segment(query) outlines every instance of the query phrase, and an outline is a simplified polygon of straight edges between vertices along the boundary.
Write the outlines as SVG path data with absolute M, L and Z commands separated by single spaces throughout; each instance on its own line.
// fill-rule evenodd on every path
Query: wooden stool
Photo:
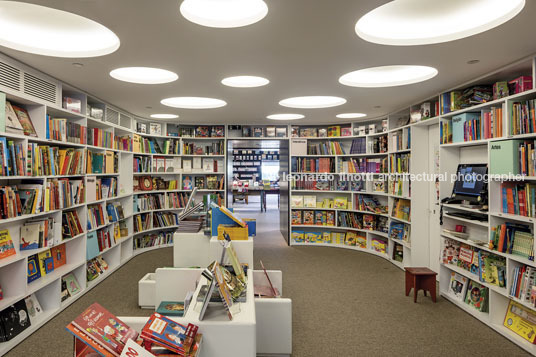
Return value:
M 436 303 L 436 277 L 437 273 L 425 267 L 405 267 L 405 276 L 406 296 L 408 296 L 412 287 L 414 290 L 414 302 L 417 303 L 417 294 L 419 290 L 423 290 L 426 297 L 426 291 L 429 291 L 433 302 Z

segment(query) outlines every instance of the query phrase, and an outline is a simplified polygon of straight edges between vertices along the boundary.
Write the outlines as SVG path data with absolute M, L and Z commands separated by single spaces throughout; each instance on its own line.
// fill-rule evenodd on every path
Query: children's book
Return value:
M 16 251 L 8 229 L 5 229 L 0 231 L 0 259 L 2 259 L 12 255 L 16 255 Z
M 19 301 L 0 312 L 0 321 L 3 328 L 3 334 L 5 338 L 5 341 L 9 341 L 26 329 L 31 326 L 30 320 L 24 299 L 19 300 Z
M 488 312 L 488 288 L 487 288 L 476 282 L 471 280 L 469 283 L 465 299 L 465 303 L 471 306 L 481 312 Z
M 308 208 L 316 208 L 316 196 L 303 196 L 303 207 Z
M 39 264 L 41 276 L 45 276 L 47 274 L 51 273 L 54 269 L 54 261 L 51 254 L 50 250 L 49 250 L 42 252 L 38 253 Z
M 304 211 L 303 212 L 303 225 L 313 225 L 314 223 L 314 211 L 308 210 Z
M 88 308 L 72 322 L 74 326 L 83 331 L 92 339 L 115 356 L 120 356 L 121 353 L 128 339 L 137 339 L 138 333 L 120 320 L 104 308 L 99 303 L 94 303 Z
M 39 255 L 35 254 L 28 257 L 28 259 L 27 266 L 28 264 L 27 273 L 27 282 L 30 283 L 40 278 L 41 274 L 39 264 L 38 256 Z
M 291 207 L 299 208 L 303 208 L 304 206 L 304 196 L 298 195 L 293 195 L 291 201 Z
M 24 135 L 35 137 L 37 137 L 37 134 L 29 115 L 29 114 L 26 109 L 13 105 L 12 106 L 13 110 L 15 113 L 23 129 Z
M 451 271 L 451 276 L 449 285 L 448 289 L 448 293 L 456 299 L 463 302 L 466 295 L 468 284 L 468 280 L 466 277 Z
M 79 293 L 81 290 L 80 284 L 73 273 L 70 273 L 65 276 L 61 279 L 66 282 L 66 287 L 68 291 L 70 296 L 73 296 Z
M 211 265 L 211 270 L 215 279 L 216 284 L 216 288 L 220 296 L 222 302 L 227 312 L 230 321 L 233 319 L 233 311 L 232 313 L 233 300 L 230 292 L 224 277 L 223 272 L 218 262 L 214 261 Z
M 334 208 L 337 209 L 347 209 L 348 199 L 347 197 L 336 197 L 334 200 Z
M 5 123 L 5 131 L 9 133 L 22 134 L 24 134 L 23 128 L 13 108 L 11 103 L 8 101 L 6 101 L 6 105 L 5 110 L 6 114 Z
M 28 313 L 30 318 L 30 322 L 36 322 L 38 319 L 43 313 L 42 307 L 41 306 L 35 294 L 31 294 L 31 295 L 27 297 L 24 299 Z
M 175 316 L 182 317 L 184 314 L 185 307 L 184 302 L 172 301 L 162 301 L 157 309 L 157 313 L 168 316 Z
M 292 213 L 291 224 L 296 225 L 301 225 L 302 223 L 302 211 L 300 210 L 293 210 Z
M 305 239 L 304 235 L 304 231 L 292 231 L 292 238 L 295 243 L 303 243 Z
M 141 335 L 142 339 L 166 348 L 180 355 L 186 355 L 192 346 L 198 327 L 192 324 L 185 326 L 174 321 L 158 313 L 154 313 L 149 319 L 141 331 Z
M 356 236 L 356 246 L 360 248 L 365 249 L 367 248 L 367 238 L 363 236 L 358 236 L 360 235 Z
M 346 232 L 345 243 L 347 245 L 354 246 L 356 245 L 356 241 L 357 235 L 355 232 Z
M 52 247 L 50 250 L 53 260 L 54 269 L 56 269 L 66 264 L 66 249 L 65 244 L 60 244 L 62 245 Z

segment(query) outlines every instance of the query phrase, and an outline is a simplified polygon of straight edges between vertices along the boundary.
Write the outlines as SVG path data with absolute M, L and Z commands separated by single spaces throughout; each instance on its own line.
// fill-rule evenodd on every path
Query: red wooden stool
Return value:
M 426 296 L 426 292 L 429 291 L 433 302 L 436 303 L 436 277 L 437 273 L 425 267 L 405 267 L 405 276 L 406 296 L 408 296 L 412 287 L 414 290 L 414 302 L 417 303 L 417 294 L 419 290 L 424 290 L 424 296 Z

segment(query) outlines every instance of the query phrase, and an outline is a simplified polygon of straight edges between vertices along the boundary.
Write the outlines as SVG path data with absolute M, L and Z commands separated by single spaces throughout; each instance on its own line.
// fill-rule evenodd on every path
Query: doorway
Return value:
M 264 227 L 271 230 L 279 230 L 288 243 L 288 183 L 283 180 L 288 173 L 288 166 L 289 144 L 288 140 L 259 139 L 237 139 L 227 141 L 227 205 L 243 217 L 253 218 L 257 219 L 257 228 Z

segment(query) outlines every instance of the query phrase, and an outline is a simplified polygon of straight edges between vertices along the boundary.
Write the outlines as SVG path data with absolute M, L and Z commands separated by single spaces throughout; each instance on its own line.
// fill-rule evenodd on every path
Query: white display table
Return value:
M 173 317 L 172 319 L 180 323 L 192 323 L 199 326 L 199 330 L 204 336 L 200 355 L 208 357 L 216 356 L 221 357 L 247 357 L 255 356 L 257 352 L 256 343 L 256 324 L 255 301 L 252 289 L 248 289 L 246 302 L 240 303 L 240 311 L 234 315 L 233 320 L 229 320 L 222 304 L 218 303 L 211 303 L 207 309 L 204 320 L 199 320 L 199 313 L 200 303 L 196 303 L 201 286 L 206 283 L 206 279 L 201 276 L 202 269 L 163 268 L 156 271 L 156 301 L 159 306 L 160 301 L 168 300 L 183 301 L 187 291 L 195 287 L 195 281 L 199 279 L 200 283 L 195 290 L 190 307 L 184 317 Z M 123 322 L 137 330 L 141 330 L 148 318 L 144 317 L 119 317 Z M 254 287 L 253 274 L 249 274 L 248 279 L 248 287 Z
M 175 233 L 173 237 L 173 266 L 181 268 L 198 267 L 206 267 L 212 262 L 211 257 L 209 254 L 210 246 L 210 237 L 204 235 L 202 231 L 197 233 Z

